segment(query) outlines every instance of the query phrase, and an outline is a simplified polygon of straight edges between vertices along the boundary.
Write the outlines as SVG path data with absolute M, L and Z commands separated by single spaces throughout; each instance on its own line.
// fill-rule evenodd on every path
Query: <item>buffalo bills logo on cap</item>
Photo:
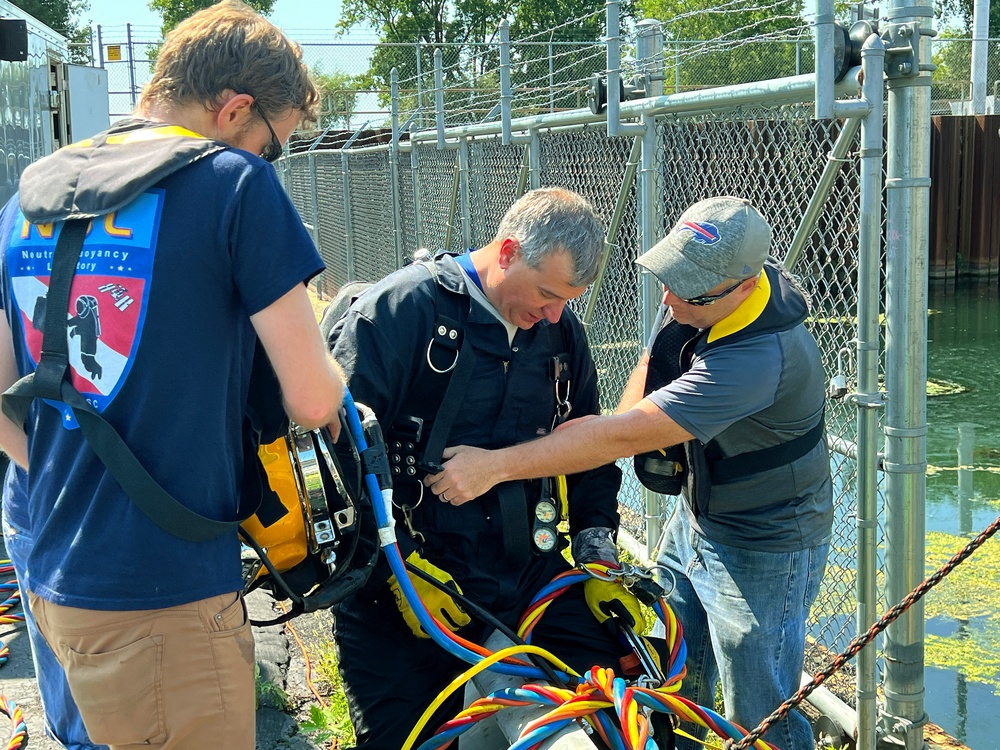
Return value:
M 691 232 L 695 241 L 701 244 L 708 245 L 713 245 L 719 242 L 721 238 L 718 228 L 712 224 L 705 222 L 684 221 L 677 229 L 678 232 L 689 231 Z

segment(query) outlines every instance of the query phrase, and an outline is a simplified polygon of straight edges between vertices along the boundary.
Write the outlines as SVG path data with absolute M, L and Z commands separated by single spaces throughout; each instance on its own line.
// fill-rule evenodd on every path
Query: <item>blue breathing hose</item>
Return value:
M 417 593 L 408 574 L 396 541 L 394 522 L 391 513 L 391 488 L 381 488 L 374 473 L 364 472 L 363 479 L 372 501 L 372 505 L 379 532 L 379 542 L 385 553 L 391 569 L 406 599 L 423 629 L 435 642 L 449 653 L 470 664 L 475 664 L 483 660 L 483 656 L 455 642 L 445 635 L 434 621 Z M 355 401 L 349 391 L 345 390 L 344 403 L 346 422 L 360 454 L 369 448 Z M 493 671 L 518 677 L 528 680 L 548 680 L 547 675 L 537 667 L 515 665 L 499 662 L 488 668 Z M 556 671 L 560 678 L 570 681 L 574 678 Z

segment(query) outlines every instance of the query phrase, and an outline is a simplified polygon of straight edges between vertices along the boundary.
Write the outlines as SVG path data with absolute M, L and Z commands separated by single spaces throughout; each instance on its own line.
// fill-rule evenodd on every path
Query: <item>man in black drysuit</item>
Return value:
M 499 448 L 549 433 L 564 419 L 599 413 L 597 376 L 581 323 L 564 305 L 581 294 L 596 276 L 605 232 L 587 201 L 569 190 L 552 188 L 530 191 L 508 210 L 492 243 L 457 257 L 447 254 L 402 268 L 363 292 L 330 335 L 331 350 L 344 369 L 354 399 L 373 408 L 384 432 L 393 468 L 396 529 L 403 558 L 443 580 L 453 580 L 467 598 L 490 611 L 513 629 L 535 593 L 558 573 L 571 567 L 560 553 L 550 512 L 555 479 L 513 483 L 460 506 L 438 498 L 420 484 L 428 463 L 439 462 L 444 438 L 432 435 L 435 422 L 452 419 L 445 443 Z M 335 608 L 334 633 L 340 670 L 359 749 L 399 750 L 426 707 L 449 682 L 469 665 L 450 655 L 423 633 L 383 560 L 364 589 Z M 594 615 L 584 598 L 585 586 L 575 585 L 555 600 L 532 633 L 532 643 L 548 649 L 582 674 L 596 664 L 621 672 L 619 659 L 629 651 Z M 568 514 L 575 562 L 618 561 L 614 541 L 619 521 L 617 502 L 621 471 L 613 464 L 568 477 Z M 452 599 L 410 575 L 432 614 L 464 637 L 482 644 L 493 628 L 471 620 Z M 462 709 L 460 690 L 427 725 L 417 745 Z M 467 372 L 467 382 L 445 395 L 447 387 Z

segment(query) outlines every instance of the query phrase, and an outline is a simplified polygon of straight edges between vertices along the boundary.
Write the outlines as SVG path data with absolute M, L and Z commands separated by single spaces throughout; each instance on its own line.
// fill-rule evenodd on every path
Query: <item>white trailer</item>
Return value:
M 109 127 L 107 70 L 71 64 L 67 39 L 6 0 L 0 0 L 0 163 L 0 206 L 17 190 L 20 176 L 27 164 L 65 145 L 90 136 Z

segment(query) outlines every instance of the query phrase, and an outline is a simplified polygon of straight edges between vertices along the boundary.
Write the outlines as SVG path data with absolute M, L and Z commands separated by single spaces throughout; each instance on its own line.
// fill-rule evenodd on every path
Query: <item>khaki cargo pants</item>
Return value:
M 29 593 L 29 600 L 39 628 L 65 670 L 70 689 L 92 741 L 116 748 L 155 748 L 163 750 L 254 750 L 255 738 L 254 640 L 242 595 L 230 593 L 167 609 L 111 612 L 60 606 Z

